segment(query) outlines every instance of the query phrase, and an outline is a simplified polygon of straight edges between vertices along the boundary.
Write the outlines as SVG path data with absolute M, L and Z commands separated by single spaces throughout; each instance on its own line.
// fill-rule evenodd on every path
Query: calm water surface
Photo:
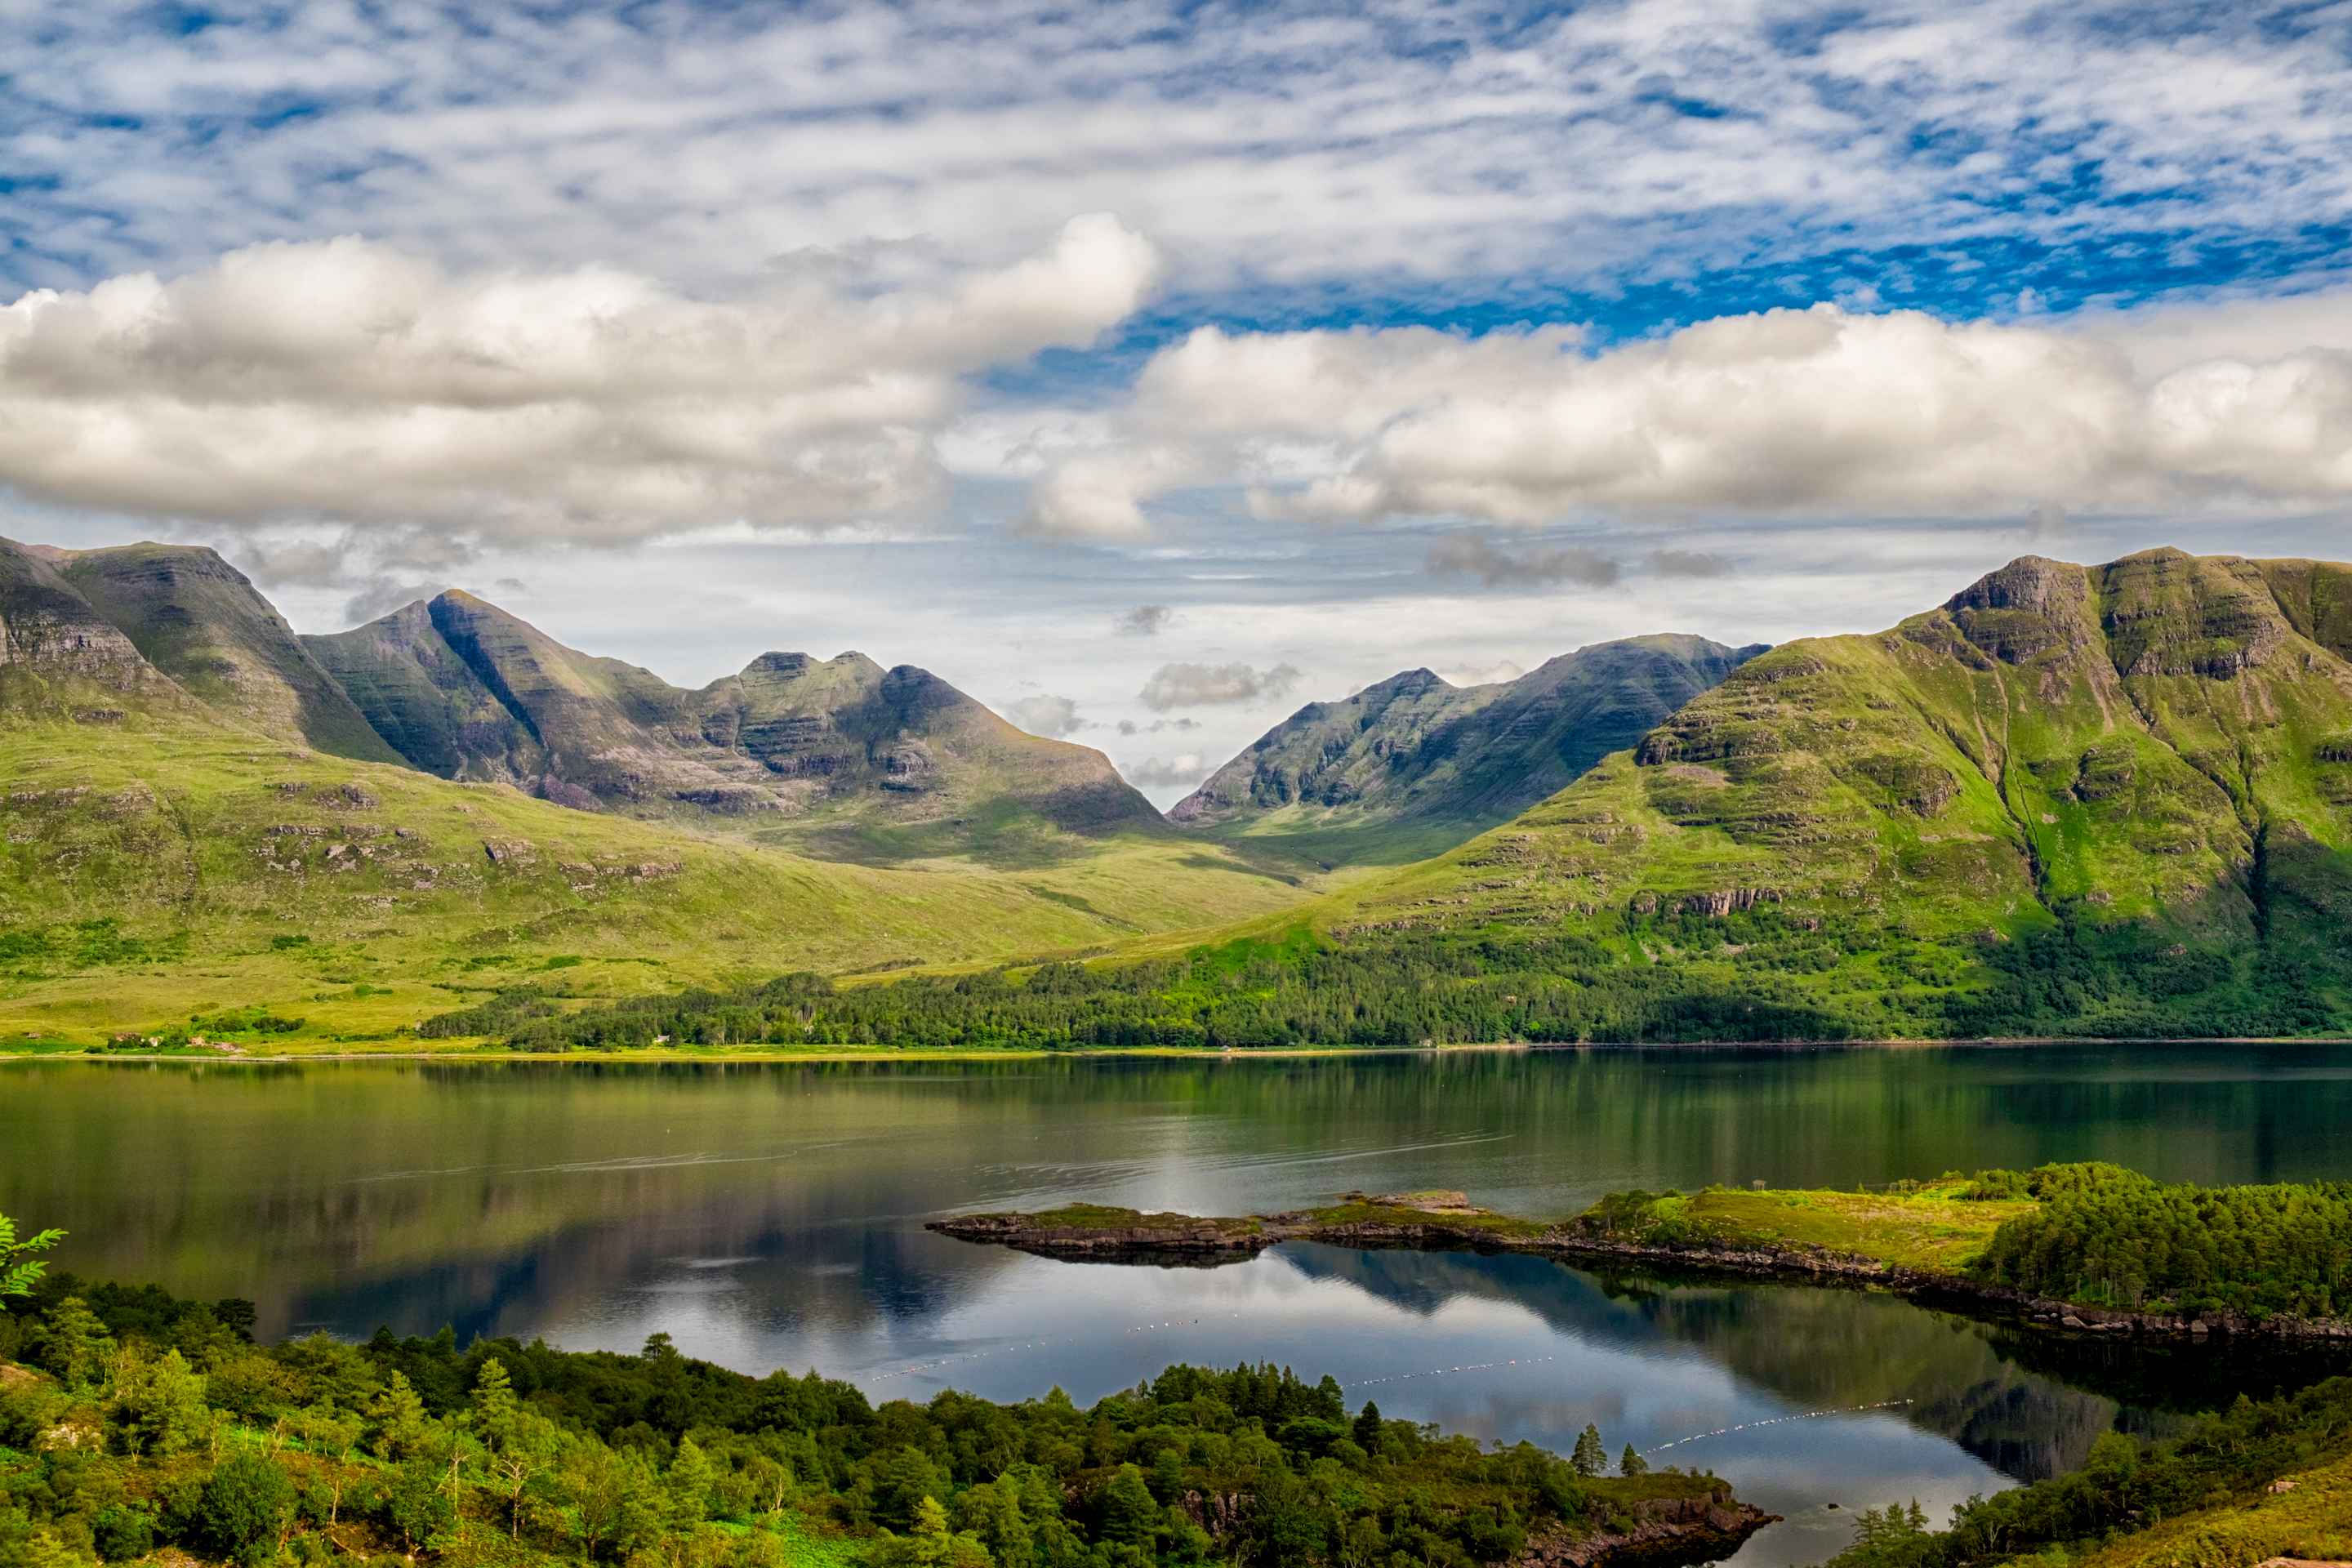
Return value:
M 633 1349 L 659 1329 L 687 1350 L 751 1372 L 813 1366 L 890 1398 L 954 1386 L 1013 1399 L 1059 1384 L 1087 1401 L 1174 1362 L 1272 1358 L 1339 1379 L 1390 1413 L 1565 1450 L 1586 1421 L 1667 1461 L 1710 1467 L 1790 1521 L 1756 1538 L 1742 1563 L 1811 1563 L 1843 1545 L 1850 1510 L 1916 1496 L 1929 1509 L 2073 1465 L 2102 1430 L 2158 1430 L 2193 1408 L 2312 1374 L 2309 1365 L 2173 1363 L 2121 1347 L 2063 1345 L 1849 1291 L 1600 1278 L 1538 1260 L 1285 1247 L 1247 1264 L 1193 1270 L 1060 1264 L 931 1237 L 921 1221 L 962 1207 L 1040 1207 L 1076 1198 L 1213 1213 L 1299 1205 L 1352 1188 L 1459 1187 L 1495 1208 L 1547 1215 L 1624 1186 L 1855 1184 L 1974 1166 L 2101 1157 L 2177 1180 L 2352 1178 L 2352 1051 L 2140 1047 L 2022 1050 L 1608 1050 L 1212 1061 L 1058 1060 L 968 1065 L 322 1064 L 300 1067 L 28 1063 L 0 1069 L 0 1211 L 71 1229 L 65 1268 L 258 1301 L 263 1330 L 535 1334 L 571 1348 Z

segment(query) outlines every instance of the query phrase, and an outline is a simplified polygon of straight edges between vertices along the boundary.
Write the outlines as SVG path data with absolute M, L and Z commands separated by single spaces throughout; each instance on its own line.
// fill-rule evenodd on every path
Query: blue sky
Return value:
M 1028 722 L 1103 746 L 1164 799 L 1297 701 L 1423 663 L 1460 678 L 1507 673 L 1597 637 L 1682 628 L 1741 641 L 1885 624 L 2025 548 L 2082 558 L 2153 544 L 2340 555 L 2352 476 L 2352 15 L 2321 5 L 167 5 L 0 0 L 14 42 L 0 79 L 0 532 L 74 543 L 153 535 L 218 542 L 307 626 L 343 625 L 449 581 L 477 585 L 572 641 L 703 679 L 775 644 L 924 662 Z M 1139 693 L 1171 662 L 1252 674 L 1198 690 L 1241 693 L 1171 717 Z M 1143 605 L 1167 606 L 1150 637 L 1111 630 Z M 649 587 L 696 613 L 647 614 Z

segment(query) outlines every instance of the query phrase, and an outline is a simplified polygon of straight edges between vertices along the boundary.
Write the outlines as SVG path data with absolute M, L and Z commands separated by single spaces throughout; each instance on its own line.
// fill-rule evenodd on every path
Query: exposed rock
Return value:
M 1706 1563 L 1728 1556 L 1759 1530 L 1780 1521 L 1780 1517 L 1731 1499 L 1728 1487 L 1717 1496 L 1650 1499 L 1630 1505 L 1631 1524 L 1622 1530 L 1588 1533 L 1570 1524 L 1532 1538 L 1513 1563 L 1515 1568 L 1600 1568 L 1601 1564 L 1636 1561 L 1648 1563 Z

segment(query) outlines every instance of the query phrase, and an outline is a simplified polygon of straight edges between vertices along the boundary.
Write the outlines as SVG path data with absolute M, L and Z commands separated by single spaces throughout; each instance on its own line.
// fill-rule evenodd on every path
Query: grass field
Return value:
M 1958 1272 L 1982 1251 L 2001 1222 L 2038 1206 L 2031 1201 L 1962 1201 L 1956 1195 L 1967 1184 L 1958 1182 L 1915 1194 L 1878 1194 L 1794 1190 L 1711 1190 L 1680 1201 L 1688 1217 L 1730 1238 L 1830 1249 L 1907 1267 Z
M 268 1051 L 415 1046 L 397 1030 L 505 987 L 530 984 L 581 1002 L 699 984 L 755 982 L 800 969 L 840 974 L 1097 953 L 1128 938 L 1200 930 L 1295 905 L 1307 890 L 1218 847 L 1155 836 L 1071 840 L 1066 853 L 1013 871 L 944 862 L 897 868 L 836 864 L 671 827 L 556 806 L 501 786 L 457 784 L 399 767 L 352 762 L 136 712 L 116 725 L 19 722 L 0 728 L 0 796 L 7 807 L 0 858 L 0 1051 L 70 1047 L 174 1025 Z M 239 1028 L 255 1018 L 301 1021 L 293 1030 Z

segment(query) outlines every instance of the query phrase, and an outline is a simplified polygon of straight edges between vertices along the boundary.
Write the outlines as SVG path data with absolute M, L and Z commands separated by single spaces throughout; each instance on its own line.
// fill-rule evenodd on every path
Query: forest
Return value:
M 1069 963 L 848 984 L 803 972 L 734 991 L 694 990 L 567 1011 L 555 992 L 519 986 L 424 1022 L 425 1037 L 490 1037 L 531 1052 L 761 1045 L 822 1047 L 1117 1049 L 1393 1047 L 1478 1042 L 1678 1041 L 2044 1037 L 2193 1037 L 2287 1036 L 2326 1027 L 2332 1013 L 2311 972 L 2263 954 L 2249 960 L 2263 972 L 2235 987 L 2131 934 L 2064 927 L 1969 954 L 1983 983 L 1950 987 L 1955 954 L 1928 943 L 1881 955 L 1897 982 L 1872 991 L 1867 1013 L 1805 982 L 1842 962 L 1835 942 L 1766 909 L 1720 921 L 1650 917 L 1647 936 L 1731 952 L 1723 964 L 1632 964 L 1609 944 L 1575 931 L 1499 929 L 1485 934 L 1380 932 L 1335 942 L 1299 926 L 1273 938 L 1242 938 L 1166 958 L 1111 964 Z
M 1537 1533 L 1580 1535 L 1621 1526 L 1654 1499 L 1727 1500 L 1719 1479 L 1674 1470 L 1607 1476 L 1597 1431 L 1566 1461 L 1528 1444 L 1495 1448 L 1348 1404 L 1339 1386 L 1269 1364 L 1215 1371 L 1181 1365 L 1083 1408 L 1060 1393 L 1011 1405 L 944 1391 L 926 1403 L 872 1403 L 855 1386 L 810 1373 L 749 1377 L 684 1355 L 657 1334 L 636 1355 L 565 1352 L 509 1340 L 376 1336 L 355 1345 L 317 1335 L 267 1348 L 250 1341 L 251 1307 L 54 1276 L 18 1279 L 26 1294 L 0 1317 L 0 1566 L 49 1568 L 136 1559 L 163 1545 L 239 1564 L 443 1562 L 499 1564 L 622 1563 L 639 1568 L 776 1568 L 784 1563 L 905 1568 L 1109 1568 L 1214 1563 L 1462 1565 L 1509 1560 Z
M 2231 1185 L 2162 1184 L 2112 1165 L 2044 1168 L 2076 1174 L 2073 1180 L 2036 1182 L 2042 1171 L 2015 1180 L 2040 1206 L 2003 1223 L 1972 1268 L 1979 1277 L 2052 1298 L 2105 1307 L 2264 1318 L 2280 1314 L 2314 1318 L 2352 1315 L 2352 1184 Z M 1986 1195 L 2009 1195 L 2009 1173 L 1989 1173 L 1978 1180 Z

